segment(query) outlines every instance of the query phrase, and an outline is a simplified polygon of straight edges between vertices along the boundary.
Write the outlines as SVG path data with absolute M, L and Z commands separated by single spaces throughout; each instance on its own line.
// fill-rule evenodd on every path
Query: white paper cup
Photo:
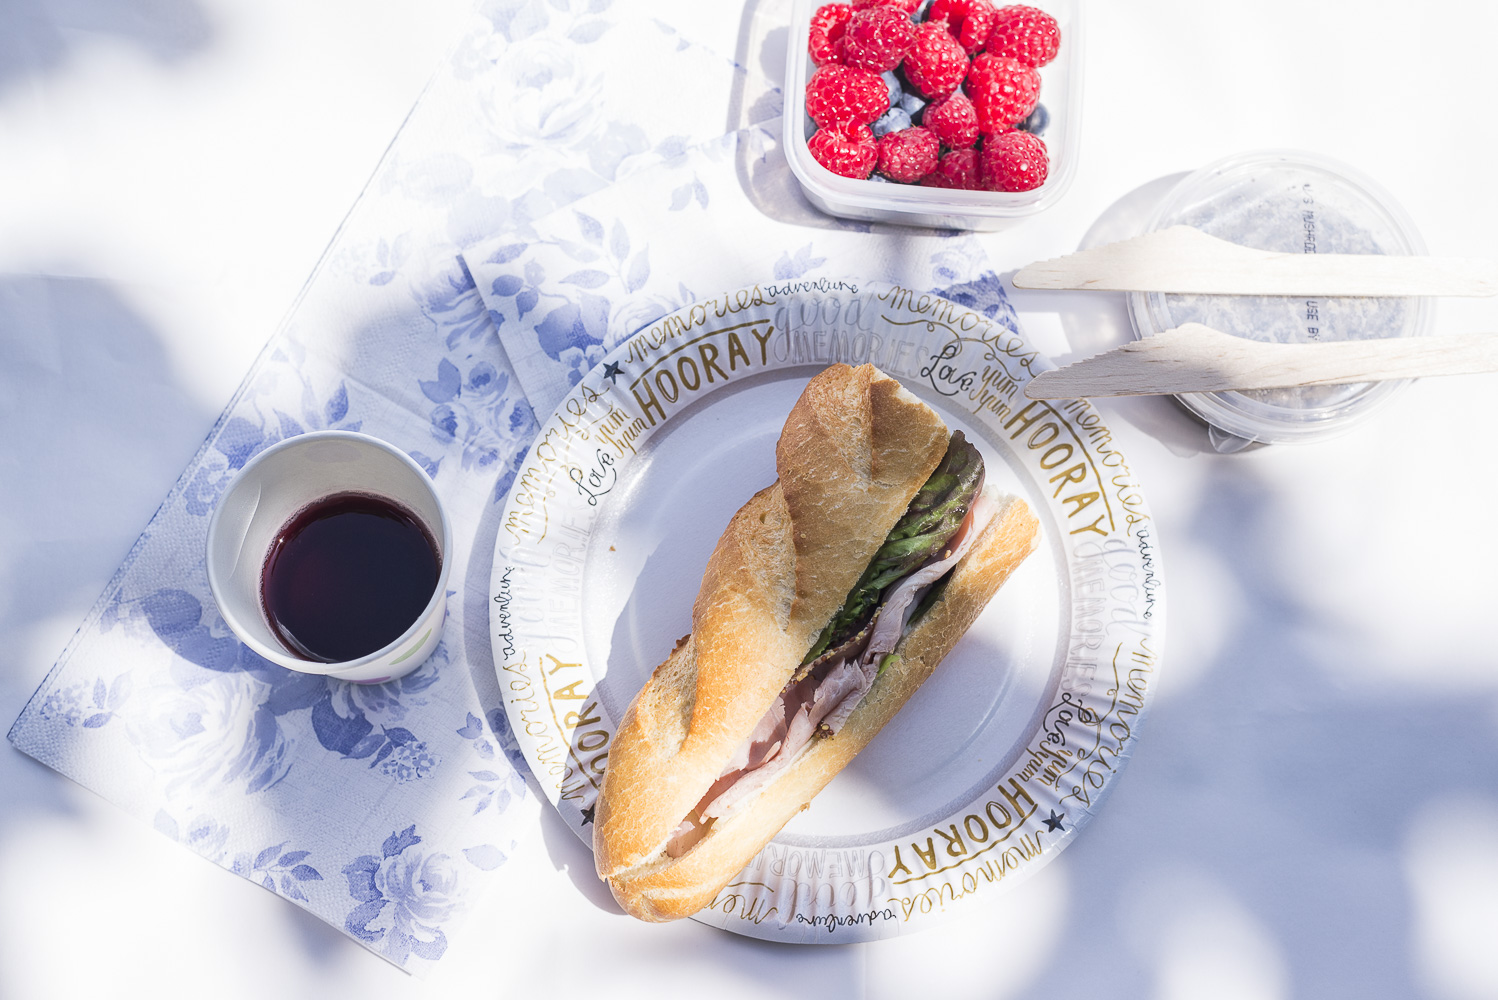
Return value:
M 446 586 L 449 578 L 451 537 L 448 518 L 426 472 L 401 450 L 368 435 L 342 431 L 322 431 L 292 437 L 271 446 L 247 463 L 227 488 L 210 521 L 207 542 L 207 572 L 209 585 L 223 618 L 235 635 L 261 657 L 286 668 L 361 683 L 377 683 L 403 676 L 424 662 L 439 642 L 446 613 Z M 268 551 L 281 530 L 297 513 L 323 498 L 349 491 L 383 497 L 410 511 L 421 521 L 438 547 L 439 576 L 431 598 L 415 622 L 397 640 L 359 659 L 330 663 L 307 660 L 288 650 L 270 627 L 262 602 L 262 574 Z

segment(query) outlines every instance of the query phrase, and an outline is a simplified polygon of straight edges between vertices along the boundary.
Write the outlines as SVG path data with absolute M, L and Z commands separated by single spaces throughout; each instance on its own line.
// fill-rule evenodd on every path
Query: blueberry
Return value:
M 1037 104 L 1035 108 L 1027 118 L 1016 126 L 1017 129 L 1037 135 L 1043 134 L 1049 123 L 1050 117 L 1048 112 L 1043 104 Z
M 899 103 L 899 107 L 913 120 L 919 115 L 928 102 L 913 92 L 906 92 Z
M 926 19 L 928 15 L 932 0 L 923 0 L 912 14 L 912 19 L 918 22 Z
M 865 179 L 872 181 L 882 183 L 890 183 L 890 181 L 884 176 L 876 172 L 871 174 Z
M 888 89 L 890 105 L 894 106 L 899 105 L 904 95 L 904 91 L 899 78 L 893 71 L 886 71 L 881 75 Z
M 901 108 L 892 108 L 872 125 L 872 132 L 877 137 L 911 127 L 912 123 L 910 115 Z

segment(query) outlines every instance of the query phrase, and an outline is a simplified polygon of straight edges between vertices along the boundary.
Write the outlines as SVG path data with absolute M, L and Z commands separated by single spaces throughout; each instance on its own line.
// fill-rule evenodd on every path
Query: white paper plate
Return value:
M 511 725 L 541 786 L 568 824 L 591 843 L 592 811 L 615 726 L 648 675 L 690 629 L 690 612 L 708 556 L 735 509 L 775 480 L 774 447 L 786 415 L 811 376 L 831 362 L 874 363 L 928 402 L 984 452 L 990 483 L 1025 497 L 1039 515 L 1043 540 L 933 676 L 886 729 L 696 919 L 755 938 L 806 943 L 872 940 L 918 929 L 995 896 L 1055 857 L 1091 817 L 1129 756 L 1156 684 L 1164 623 L 1163 582 L 1153 528 L 1140 488 L 1090 404 L 1028 401 L 1021 390 L 1033 373 L 1052 367 L 1013 328 L 940 298 L 891 286 L 831 289 L 757 286 L 699 301 L 631 337 L 588 375 L 545 423 L 512 488 L 496 546 L 490 615 L 497 670 Z

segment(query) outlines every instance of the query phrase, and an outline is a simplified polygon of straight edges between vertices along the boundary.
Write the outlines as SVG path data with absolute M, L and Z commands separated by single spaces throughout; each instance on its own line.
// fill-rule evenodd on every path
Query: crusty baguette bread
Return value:
M 1001 495 L 997 511 L 967 555 L 957 565 L 940 597 L 906 634 L 895 652 L 902 658 L 889 666 L 835 737 L 814 741 L 789 769 L 771 782 L 749 808 L 741 808 L 715 823 L 708 834 L 679 860 L 662 856 L 632 870 L 617 872 L 608 880 L 616 898 L 633 916 L 657 922 L 688 916 L 710 903 L 716 894 L 875 737 L 928 677 L 980 614 L 1001 585 L 1037 545 L 1038 522 L 1023 499 Z
M 835 365 L 814 378 L 789 415 L 777 449 L 778 482 L 757 494 L 734 515 L 710 558 L 692 615 L 692 627 L 636 697 L 615 735 L 595 816 L 594 844 L 597 868 L 625 909 L 644 919 L 666 920 L 688 915 L 705 904 L 886 723 L 958 639 L 1007 575 L 1034 546 L 1035 521 L 1021 501 L 1006 502 L 955 571 L 942 596 L 904 639 L 899 650 L 903 661 L 887 670 L 836 737 L 817 741 L 753 803 L 714 823 L 706 837 L 677 860 L 664 855 L 666 841 L 724 769 L 737 748 L 774 701 L 945 452 L 950 435 L 936 413 L 872 366 Z
M 670 835 L 717 777 L 743 738 L 768 709 L 912 499 L 945 455 L 948 432 L 935 412 L 874 366 L 834 365 L 814 377 L 791 411 L 777 446 L 778 482 L 757 494 L 735 514 L 710 557 L 692 614 L 692 632 L 654 673 L 623 718 L 611 745 L 604 787 L 595 814 L 595 857 L 603 878 L 656 859 Z

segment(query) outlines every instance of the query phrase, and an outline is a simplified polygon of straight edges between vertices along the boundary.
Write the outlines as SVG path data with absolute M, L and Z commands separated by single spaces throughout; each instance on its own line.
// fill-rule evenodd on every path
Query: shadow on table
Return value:
M 1321 504 L 1330 498 L 1297 495 L 1267 478 L 1260 462 L 1215 456 L 1204 426 L 1168 396 L 1108 400 L 1108 419 L 1123 419 L 1192 465 L 1200 488 L 1185 524 L 1159 526 L 1171 597 L 1163 684 L 1130 770 L 1099 816 L 1046 879 L 1066 897 L 1066 915 L 1055 922 L 1047 959 L 1010 987 L 973 996 L 1024 996 L 1044 982 L 1066 982 L 1068 990 L 1117 997 L 1175 995 L 1205 969 L 1220 982 L 1241 981 L 1242 996 L 1426 996 L 1432 984 L 1432 955 L 1453 953 L 1452 912 L 1433 917 L 1419 872 L 1429 863 L 1429 835 L 1453 809 L 1498 813 L 1498 744 L 1489 703 L 1456 685 L 1404 686 L 1392 681 L 1360 682 L 1366 666 L 1390 660 L 1375 638 L 1297 597 L 1305 590 L 1284 525 L 1296 523 L 1288 504 Z M 1013 291 L 1017 310 L 1058 314 L 1072 353 L 1055 358 L 1063 364 L 1133 340 L 1125 293 Z M 1078 247 L 1095 246 L 1141 233 L 1153 208 L 1180 176 L 1153 181 L 1125 195 L 1100 216 Z M 1462 846 L 1485 857 L 1498 857 L 1496 831 L 1470 824 L 1457 828 L 1477 838 Z M 1201 622 L 1231 624 L 1202 650 Z M 1369 538 L 1370 546 L 1398 545 L 1408 532 L 1395 527 L 1388 539 Z M 1417 585 L 1460 586 L 1460 579 L 1442 576 Z M 1232 581 L 1226 589 L 1199 585 L 1214 578 Z M 1430 663 L 1432 674 L 1454 666 Z
M 1182 995 L 1171 990 L 1210 971 L 1221 982 L 1240 982 L 1245 996 L 1425 996 L 1431 969 L 1421 946 L 1430 930 L 1411 877 L 1412 844 L 1456 802 L 1474 801 L 1491 810 L 1498 783 L 1498 741 L 1486 699 L 1341 681 L 1378 652 L 1294 598 L 1294 558 L 1279 530 L 1283 502 L 1241 461 L 1221 460 L 1213 472 L 1190 521 L 1161 544 L 1217 563 L 1241 591 L 1240 609 L 1211 608 L 1183 589 L 1171 601 L 1172 622 L 1215 613 L 1237 623 L 1218 638 L 1216 654 L 1200 666 L 1181 662 L 1168 641 L 1163 685 L 1128 773 L 1097 819 L 1058 864 L 1063 875 L 1041 873 L 1068 896 L 1064 916 L 1056 919 L 1047 960 L 1027 978 L 975 996 L 1030 996 L 1047 983 L 1066 983 L 1066 994 L 1123 997 Z M 1470 846 L 1498 852 L 1498 842 Z
M 734 60 L 740 69 L 731 92 L 725 131 L 732 132 L 779 116 L 783 109 L 782 82 L 785 78 L 786 56 L 789 28 L 780 18 L 782 11 L 762 0 L 749 0 L 743 5 Z
M 7 660 L 0 674 L 0 731 L 8 730 L 162 498 L 162 482 L 173 482 L 214 420 L 179 384 L 158 334 L 107 282 L 29 275 L 0 275 L 0 635 L 5 636 Z M 29 823 L 75 814 L 76 793 L 56 780 L 58 775 L 6 745 L 0 751 L 0 844 Z
M 614 899 L 608 886 L 596 874 L 593 852 L 565 823 L 554 809 L 544 808 L 542 820 L 542 832 L 547 851 L 558 871 L 564 871 L 577 890 L 595 907 L 606 912 L 622 916 L 625 912 Z
M 741 143 L 737 153 L 736 166 L 739 182 L 751 204 L 764 215 L 779 222 L 810 229 L 870 230 L 870 223 L 833 218 L 810 204 L 781 150 L 781 117 L 784 112 L 783 82 L 785 78 L 789 27 L 784 21 L 787 5 L 766 0 L 747 0 L 741 17 L 735 59 L 741 70 L 736 77 L 727 117 L 729 132 L 759 126 L 772 130 L 765 143 Z
M 106 281 L 31 275 L 0 275 L 0 635 L 5 635 L 9 657 L 0 675 L 0 731 L 8 730 L 101 593 L 162 500 L 163 484 L 175 483 L 217 418 L 184 387 L 158 332 Z M 7 744 L 0 751 L 0 853 L 21 850 L 39 831 L 84 830 L 83 837 L 102 837 L 93 809 L 114 810 L 59 779 L 59 774 Z M 275 905 L 307 957 L 322 965 L 347 955 L 347 937 L 338 929 L 299 907 Z M 264 890 L 247 880 L 243 892 L 257 895 Z M 204 912 L 199 920 L 226 919 L 218 912 Z
M 104 281 L 27 275 L 0 275 L 0 525 L 0 632 L 5 633 L 12 666 L 0 676 L 10 723 L 40 677 L 18 676 L 15 657 L 25 644 L 25 631 L 62 614 L 72 621 L 88 609 L 161 499 L 162 482 L 172 483 L 214 421 L 177 382 L 172 363 L 154 329 Z M 175 448 L 162 449 L 162 440 L 175 442 Z
M 591 850 L 566 824 L 549 802 L 547 795 L 525 760 L 511 760 L 525 779 L 528 791 L 541 802 L 541 828 L 548 855 L 556 869 L 566 873 L 579 892 L 599 909 L 622 915 L 608 888 L 596 875 Z M 464 621 L 489 623 L 490 598 L 496 541 L 503 520 L 504 504 L 491 504 L 486 508 L 475 537 L 463 585 Z M 496 659 L 488 629 L 476 627 L 465 630 L 465 656 L 480 705 L 501 708 L 506 702 L 495 669 Z
M 0 6 L 0 93 L 24 79 L 59 70 L 72 57 L 79 45 L 104 37 L 126 42 L 161 63 L 176 63 L 204 50 L 214 39 L 214 29 L 204 8 L 192 0 L 8 0 Z

